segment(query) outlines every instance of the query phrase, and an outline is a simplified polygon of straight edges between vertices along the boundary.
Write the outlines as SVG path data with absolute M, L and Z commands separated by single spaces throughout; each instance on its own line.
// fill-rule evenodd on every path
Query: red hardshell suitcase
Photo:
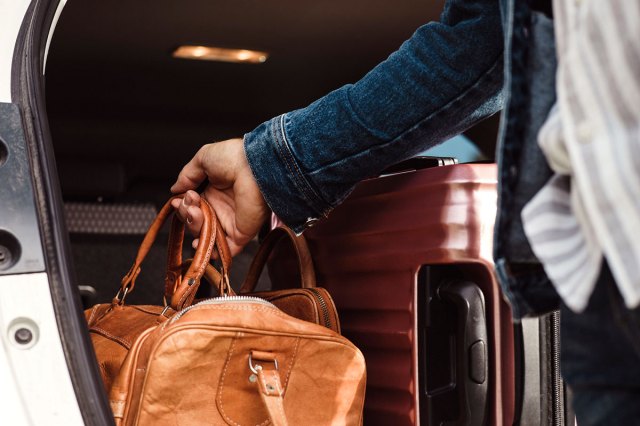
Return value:
M 304 232 L 311 250 L 319 284 L 332 294 L 340 315 L 344 335 L 358 346 L 366 357 L 368 379 L 365 403 L 365 425 L 454 425 L 512 425 L 514 420 L 515 395 L 514 332 L 508 304 L 503 300 L 493 272 L 492 255 L 493 226 L 496 212 L 496 166 L 492 164 L 458 164 L 422 169 L 424 163 L 443 160 L 423 159 L 409 163 L 409 171 L 396 167 L 392 173 L 360 183 L 346 201 L 332 212 L 330 217 Z M 273 282 L 284 282 L 295 273 L 296 265 L 288 261 L 287 247 L 281 247 L 271 258 L 269 272 Z

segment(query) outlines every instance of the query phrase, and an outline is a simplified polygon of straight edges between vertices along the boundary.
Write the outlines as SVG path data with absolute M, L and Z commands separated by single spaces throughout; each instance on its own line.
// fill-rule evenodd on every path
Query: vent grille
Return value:
M 157 212 L 154 204 L 111 204 L 66 202 L 64 207 L 68 231 L 72 233 L 95 234 L 126 235 L 134 235 L 145 234 L 149 226 L 156 216 Z

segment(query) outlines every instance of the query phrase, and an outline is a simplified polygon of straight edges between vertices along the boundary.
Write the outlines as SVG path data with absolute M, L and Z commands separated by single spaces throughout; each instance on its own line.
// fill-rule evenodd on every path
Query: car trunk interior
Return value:
M 333 89 L 355 81 L 390 54 L 422 24 L 438 19 L 443 1 L 407 1 L 360 0 L 303 2 L 288 0 L 265 1 L 143 0 L 124 3 L 111 0 L 70 0 L 62 12 L 51 43 L 46 70 L 47 109 L 65 205 L 78 285 L 94 287 L 98 294 L 85 287 L 86 304 L 108 301 L 115 294 L 122 276 L 128 271 L 149 221 L 169 196 L 169 188 L 180 170 L 201 145 L 217 140 L 240 136 L 270 117 L 304 106 Z M 269 52 L 268 61 L 259 64 L 225 63 L 172 58 L 173 49 L 185 44 L 254 49 Z M 166 242 L 158 242 L 146 263 L 131 303 L 160 303 Z M 466 134 L 488 158 L 493 158 L 497 121 L 494 117 L 474 127 Z M 253 243 L 235 260 L 231 283 L 238 287 L 257 244 Z

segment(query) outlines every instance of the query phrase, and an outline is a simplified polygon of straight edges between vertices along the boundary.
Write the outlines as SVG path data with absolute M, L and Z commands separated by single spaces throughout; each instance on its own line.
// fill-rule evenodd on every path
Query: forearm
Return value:
M 465 130 L 476 121 L 494 113 L 501 107 L 502 67 L 502 36 L 498 1 L 485 0 L 448 5 L 441 22 L 424 25 L 397 51 L 358 82 L 338 89 L 303 109 L 294 111 L 265 123 L 245 136 L 245 147 L 250 165 L 265 197 L 272 209 L 288 224 L 299 232 L 308 217 L 324 216 L 347 195 L 356 183 L 377 173 L 389 165 L 396 163 Z

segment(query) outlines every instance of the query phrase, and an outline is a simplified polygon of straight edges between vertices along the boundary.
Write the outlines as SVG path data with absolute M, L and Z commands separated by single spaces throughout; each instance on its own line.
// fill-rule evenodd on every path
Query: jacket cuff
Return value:
M 539 316 L 560 309 L 561 300 L 555 288 L 548 278 L 541 264 L 527 264 L 522 266 L 509 264 L 505 258 L 496 258 L 495 263 L 497 277 L 503 293 L 511 307 L 513 320 L 517 322 L 523 318 Z
M 326 217 L 331 209 L 330 205 L 321 198 L 313 188 L 299 162 L 292 153 L 285 129 L 286 115 L 281 115 L 262 124 L 251 132 L 244 135 L 244 143 L 245 153 L 250 167 L 265 200 L 275 215 L 294 231 L 299 234 L 309 227 L 314 225 L 322 217 Z

